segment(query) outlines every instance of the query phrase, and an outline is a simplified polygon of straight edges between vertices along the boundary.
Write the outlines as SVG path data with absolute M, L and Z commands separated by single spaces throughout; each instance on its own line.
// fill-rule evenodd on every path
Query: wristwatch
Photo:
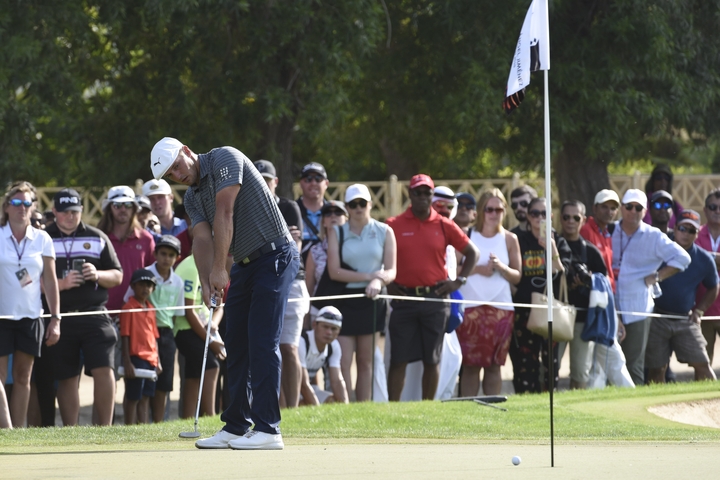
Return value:
M 458 276 L 457 275 L 456 280 L 460 281 L 462 285 L 465 285 L 467 281 L 467 277 L 462 276 Z
M 63 320 L 61 319 L 63 318 L 59 315 L 51 315 L 50 317 L 51 321 L 53 319 L 57 319 L 59 321 Z

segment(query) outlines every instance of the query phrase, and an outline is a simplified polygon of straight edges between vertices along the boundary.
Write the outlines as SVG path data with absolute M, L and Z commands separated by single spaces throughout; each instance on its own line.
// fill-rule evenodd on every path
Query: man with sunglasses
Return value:
M 700 228 L 697 238 L 695 243 L 701 247 L 710 254 L 718 268 L 720 268 L 720 188 L 715 188 L 706 196 L 704 210 L 705 216 L 707 223 Z M 712 365 L 716 336 L 720 334 L 720 320 L 711 320 L 703 319 L 701 325 L 703 335 L 707 342 L 707 352 Z M 720 316 L 720 297 L 705 311 L 705 317 L 716 317 Z M 701 284 L 698 289 L 696 301 L 700 301 L 706 290 Z
M 655 318 L 651 322 L 646 355 L 646 365 L 649 370 L 648 382 L 663 383 L 670 353 L 674 351 L 679 362 L 687 363 L 695 369 L 695 380 L 716 380 L 715 375 L 710 365 L 710 360 L 706 350 L 707 342 L 703 336 L 700 324 L 704 313 L 716 299 L 720 290 L 717 268 L 711 256 L 703 249 L 695 244 L 700 226 L 700 215 L 693 210 L 685 209 L 678 216 L 674 227 L 675 241 L 690 255 L 691 263 L 685 270 L 659 283 L 664 294 L 655 300 L 655 312 L 666 316 Z M 696 301 L 697 288 L 702 284 L 705 289 L 704 295 Z
M 325 198 L 325 193 L 328 187 L 329 183 L 324 166 L 316 162 L 312 162 L 303 167 L 299 184 L 303 194 L 296 200 L 303 220 L 303 230 L 301 254 L 303 262 L 306 262 L 307 256 L 309 251 L 312 246 L 320 242 L 319 233 L 321 229 L 321 224 L 322 218 L 321 209 L 328 202 Z
M 612 269 L 612 260 L 613 256 L 612 247 L 612 236 L 615 226 L 613 222 L 620 204 L 620 201 L 617 193 L 609 189 L 603 189 L 596 194 L 593 206 L 593 216 L 587 218 L 580 230 L 580 235 L 589 242 L 593 244 L 601 253 L 607 269 L 607 276 L 614 290 L 615 288 L 615 278 Z
M 455 195 L 457 202 L 457 213 L 453 219 L 458 226 L 467 234 L 469 230 L 475 223 L 477 216 L 477 203 L 475 197 L 469 193 L 461 192 Z
M 586 389 L 588 383 L 592 361 L 592 351 L 594 343 L 583 341 L 581 335 L 586 319 L 593 273 L 607 274 L 607 268 L 599 250 L 591 243 L 586 241 L 580 234 L 580 230 L 585 222 L 585 206 L 582 202 L 575 200 L 562 202 L 561 211 L 561 235 L 566 241 L 572 253 L 570 268 L 568 272 L 568 302 L 578 308 L 573 339 L 569 342 L 570 348 L 570 389 Z M 561 359 L 563 354 L 558 354 Z
M 652 193 L 649 206 L 649 210 L 652 226 L 667 234 L 673 240 L 673 231 L 668 229 L 668 225 L 670 220 L 673 215 L 673 198 L 669 193 L 663 190 L 659 190 Z
M 667 235 L 643 222 L 647 201 L 645 193 L 638 189 L 629 189 L 622 198 L 621 219 L 614 229 L 612 237 L 613 253 L 612 267 L 616 280 L 616 301 L 626 333 L 624 340 L 619 336 L 629 372 L 635 385 L 644 385 L 644 374 L 645 354 L 651 319 L 646 314 L 652 312 L 657 289 L 656 284 L 686 269 L 691 260 L 687 251 L 669 239 Z
M 124 272 L 123 281 L 119 286 L 109 289 L 108 310 L 120 310 L 124 304 L 123 298 L 129 287 L 132 273 L 137 270 L 152 265 L 154 260 L 155 241 L 151 233 L 143 228 L 137 219 L 139 207 L 135 199 L 135 193 L 130 187 L 125 185 L 111 187 L 107 198 L 103 200 L 102 208 L 103 213 L 97 227 L 107 235 L 112 243 Z
M 438 214 L 430 205 L 435 183 L 428 175 L 419 174 L 412 177 L 409 187 L 410 207 L 403 213 L 387 220 L 387 224 L 393 229 L 397 240 L 397 275 L 394 283 L 388 284 L 388 292 L 393 295 L 434 298 L 444 298 L 464 284 L 477 262 L 478 250 L 461 229 L 452 221 Z M 393 300 L 389 329 L 391 344 L 390 368 L 388 375 L 388 392 L 390 401 L 399 401 L 405 381 L 406 364 L 418 360 L 423 360 L 422 399 L 434 399 L 439 379 L 439 366 L 449 307 L 441 302 L 425 302 Z M 447 245 L 452 245 L 466 257 L 456 280 L 449 280 L 445 261 Z
M 535 189 L 527 185 L 523 185 L 513 190 L 510 196 L 510 204 L 516 219 L 520 223 L 510 231 L 518 235 L 520 232 L 528 230 L 528 221 L 527 217 L 530 201 L 537 197 L 537 193 Z
M 279 342 L 290 287 L 299 269 L 299 252 L 266 182 L 251 161 L 240 151 L 232 147 L 218 147 L 205 154 L 197 154 L 175 138 L 165 137 L 154 145 L 151 154 L 150 165 L 156 180 L 168 176 L 177 182 L 188 186 L 183 203 L 192 221 L 193 251 L 202 289 L 203 303 L 212 305 L 211 299 L 219 301 L 228 287 L 225 309 L 226 320 L 227 380 L 231 398 L 221 417 L 225 427 L 211 437 L 198 440 L 195 445 L 202 449 L 278 450 L 285 448 L 279 426 L 281 418 L 279 405 L 281 360 Z M 229 274 L 226 267 L 228 252 L 232 254 L 234 262 Z

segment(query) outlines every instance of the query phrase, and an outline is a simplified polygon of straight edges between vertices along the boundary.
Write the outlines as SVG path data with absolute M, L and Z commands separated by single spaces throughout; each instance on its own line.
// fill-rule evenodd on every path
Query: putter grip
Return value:
M 157 374 L 155 370 L 135 368 L 135 374 L 136 378 L 149 379 L 153 381 L 157 381 Z M 123 366 L 118 366 L 118 376 L 124 376 L 125 370 Z

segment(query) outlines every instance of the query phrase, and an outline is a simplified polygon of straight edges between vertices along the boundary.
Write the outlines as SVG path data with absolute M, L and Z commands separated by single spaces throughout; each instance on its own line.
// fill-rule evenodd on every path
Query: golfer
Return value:
M 221 416 L 226 425 L 214 436 L 196 441 L 197 448 L 270 449 L 282 449 L 284 445 L 279 429 L 280 417 L 279 403 L 280 369 L 279 339 L 290 286 L 299 269 L 299 253 L 266 182 L 248 158 L 234 147 L 221 147 L 199 155 L 174 138 L 165 137 L 156 144 L 151 153 L 151 168 L 156 179 L 166 176 L 189 187 L 184 198 L 184 204 L 193 226 L 193 251 L 201 282 L 204 302 L 209 306 L 211 297 L 221 298 L 230 279 L 230 286 L 225 306 L 227 322 L 225 341 L 227 352 L 227 380 L 231 401 Z M 228 252 L 232 254 L 234 262 L 229 277 L 225 266 Z

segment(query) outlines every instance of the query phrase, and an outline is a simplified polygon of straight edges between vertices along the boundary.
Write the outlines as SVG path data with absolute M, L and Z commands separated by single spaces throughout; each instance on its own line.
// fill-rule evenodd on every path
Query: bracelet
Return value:
M 558 259 L 560 258 L 559 254 L 555 254 L 557 255 L 554 255 L 550 258 L 553 260 Z
M 60 315 L 52 314 L 50 317 L 51 321 L 53 319 L 55 319 L 61 322 L 62 318 Z
M 657 270 L 655 273 L 655 282 L 658 283 L 659 283 L 660 280 L 659 273 Z

